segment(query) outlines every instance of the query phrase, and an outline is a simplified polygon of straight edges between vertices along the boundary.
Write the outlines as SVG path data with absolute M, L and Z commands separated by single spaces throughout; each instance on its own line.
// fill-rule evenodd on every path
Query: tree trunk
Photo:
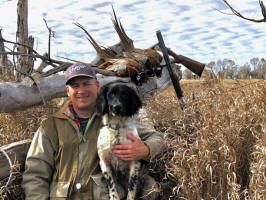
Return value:
M 34 41 L 33 37 L 28 37 L 28 0 L 18 0 L 17 9 L 17 28 L 16 39 L 19 44 L 23 44 L 28 46 L 31 48 L 27 48 L 21 45 L 18 46 L 17 50 L 19 53 L 28 54 L 32 54 L 32 50 L 33 46 Z M 20 56 L 19 61 L 17 68 L 18 72 L 26 73 L 27 74 L 31 72 L 32 71 L 34 62 L 32 58 L 30 57 Z M 18 74 L 18 79 L 21 75 L 22 74 Z
M 7 112 L 13 112 L 25 109 L 32 106 L 39 105 L 45 102 L 54 98 L 66 96 L 65 89 L 65 84 L 64 86 L 65 79 L 63 75 L 53 75 L 46 78 L 41 78 L 37 80 L 37 84 L 30 84 L 23 82 L 18 83 L 16 82 L 10 82 L 0 83 L 0 113 Z
M 0 74 L 4 73 L 3 72 L 3 69 L 5 66 L 6 68 L 8 64 L 7 60 L 8 62 L 7 58 L 7 55 L 4 54 L 0 54 Z M 3 39 L 2 37 L 1 28 L 0 30 L 0 52 L 5 52 L 4 43 L 2 40 Z

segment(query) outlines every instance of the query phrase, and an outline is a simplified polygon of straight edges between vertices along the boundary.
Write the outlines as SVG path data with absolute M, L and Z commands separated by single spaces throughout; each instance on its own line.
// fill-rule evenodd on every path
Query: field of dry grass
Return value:
M 181 111 L 179 107 L 178 102 L 172 88 L 162 93 L 157 95 L 148 103 L 147 114 L 158 129 L 165 133 L 165 138 L 167 146 L 167 151 L 158 159 L 157 164 L 154 170 L 158 174 L 165 174 L 165 179 L 172 180 L 175 184 L 173 191 L 173 199 L 259 199 L 266 199 L 266 181 L 265 177 L 266 167 L 266 128 L 265 124 L 266 114 L 266 87 L 265 80 L 238 81 L 226 80 L 219 80 L 215 82 L 197 81 L 183 81 L 182 85 L 186 97 L 187 107 L 186 111 Z
M 266 133 L 265 121 L 266 117 L 266 87 L 265 80 L 251 80 L 235 81 L 231 80 L 203 81 L 197 80 L 195 81 L 182 81 L 182 86 L 188 107 L 182 112 L 172 87 L 161 93 L 157 94 L 149 100 L 146 107 L 147 111 L 147 116 L 153 123 L 157 130 L 164 132 L 167 149 L 151 166 L 151 171 L 159 179 L 173 182 L 172 199 L 217 199 L 221 200 L 228 199 L 266 199 L 266 182 L 265 178 L 266 166 Z M 13 114 L 0 114 L 0 146 L 16 141 L 32 137 L 42 120 L 48 115 L 55 111 L 56 107 L 54 102 L 50 102 L 46 107 L 38 107 Z

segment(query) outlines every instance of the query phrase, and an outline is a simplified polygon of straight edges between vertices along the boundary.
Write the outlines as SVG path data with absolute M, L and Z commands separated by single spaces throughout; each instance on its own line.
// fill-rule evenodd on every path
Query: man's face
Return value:
M 66 91 L 71 100 L 73 104 L 74 109 L 82 110 L 87 109 L 90 111 L 94 108 L 99 91 L 100 90 L 99 83 L 95 80 L 91 78 L 85 77 L 77 77 L 70 81 L 70 82 L 66 87 Z

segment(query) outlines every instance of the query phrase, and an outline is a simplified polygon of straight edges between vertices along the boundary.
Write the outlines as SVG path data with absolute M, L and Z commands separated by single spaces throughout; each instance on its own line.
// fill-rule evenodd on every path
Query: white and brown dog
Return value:
M 128 144 L 132 142 L 125 136 L 129 133 L 136 137 L 139 137 L 135 123 L 134 116 L 142 105 L 140 98 L 134 86 L 127 83 L 119 82 L 113 82 L 115 83 L 110 83 L 102 87 L 97 102 L 97 107 L 99 112 L 103 114 L 103 126 L 100 131 L 97 143 L 98 153 L 100 160 L 100 166 L 104 177 L 107 183 L 109 192 L 109 196 L 111 200 L 118 200 L 120 199 L 117 191 L 116 182 L 120 180 L 115 176 L 118 174 L 128 178 L 127 195 L 127 200 L 135 200 L 138 178 L 141 164 L 137 161 L 123 161 L 112 153 L 114 144 Z

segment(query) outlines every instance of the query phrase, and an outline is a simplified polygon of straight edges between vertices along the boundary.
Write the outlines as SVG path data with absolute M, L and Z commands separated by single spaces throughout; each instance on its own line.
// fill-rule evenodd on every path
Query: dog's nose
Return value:
M 122 109 L 121 105 L 115 104 L 117 105 L 111 105 L 111 109 L 114 113 L 119 114 L 120 113 Z

